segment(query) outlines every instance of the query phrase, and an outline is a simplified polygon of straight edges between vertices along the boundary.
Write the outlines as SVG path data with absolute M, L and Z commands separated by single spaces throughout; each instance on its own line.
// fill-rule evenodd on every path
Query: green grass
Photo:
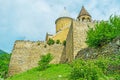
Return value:
M 55 65 L 50 65 L 49 68 L 45 69 L 47 70 L 42 71 L 38 71 L 37 68 L 34 68 L 23 73 L 15 75 L 14 76 L 7 79 L 8 80 L 68 80 L 69 75 L 71 71 L 71 67 L 69 65 L 65 64 L 56 64 L 58 65 L 53 64 Z

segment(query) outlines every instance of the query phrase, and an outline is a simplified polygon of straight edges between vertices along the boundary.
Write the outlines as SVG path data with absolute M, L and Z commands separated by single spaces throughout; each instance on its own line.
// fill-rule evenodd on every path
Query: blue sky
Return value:
M 11 52 L 12 49 L 16 40 L 30 40 L 34 41 L 41 40 L 43 41 L 45 38 L 46 32 L 48 32 L 54 34 L 55 32 L 55 21 L 60 15 L 64 8 L 65 7 L 66 7 L 70 14 L 72 18 L 76 18 L 76 17 L 79 13 L 82 5 L 86 6 L 85 7 L 91 15 L 93 20 L 107 20 L 111 14 L 120 14 L 120 1 L 118 0 L 0 0 L 0 49 L 1 49 L 7 52 Z

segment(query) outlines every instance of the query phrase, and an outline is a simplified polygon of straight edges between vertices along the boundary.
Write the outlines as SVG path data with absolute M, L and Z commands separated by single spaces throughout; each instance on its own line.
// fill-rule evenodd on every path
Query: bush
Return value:
M 56 44 L 60 44 L 60 40 L 56 40 Z
M 103 76 L 102 70 L 97 66 L 93 63 L 88 61 L 81 60 L 77 60 L 73 62 L 72 65 L 72 70 L 70 76 L 70 80 L 99 80 L 99 76 Z
M 38 42 L 38 45 L 40 45 L 40 42 Z
M 120 53 L 118 53 L 113 55 L 109 58 L 107 70 L 107 75 L 110 74 L 120 74 Z
M 98 66 L 102 71 L 105 75 L 106 75 L 109 62 L 109 59 L 107 57 L 106 59 L 103 57 L 99 57 L 98 59 L 94 61 L 94 64 Z
M 101 57 L 100 55 L 98 59 L 81 60 L 81 59 L 73 61 L 71 65 L 72 69 L 70 76 L 70 80 L 109 80 L 105 78 L 109 78 L 111 80 L 111 78 L 114 80 L 119 80 L 120 78 L 120 74 L 119 76 L 120 72 L 120 53 L 115 53 L 117 54 L 113 54 L 111 55 L 106 57 L 102 56 Z
M 66 46 L 66 40 L 64 40 L 63 43 L 64 46 Z
M 120 16 L 112 16 L 114 17 L 111 16 L 108 22 L 107 20 L 106 22 L 104 21 L 99 22 L 101 23 L 96 24 L 95 28 L 94 29 L 92 28 L 89 29 L 87 33 L 86 44 L 87 42 L 88 46 L 93 47 L 99 47 L 103 46 L 103 45 L 108 43 L 114 39 L 115 37 L 120 36 Z
M 45 55 L 43 55 L 40 57 L 40 61 L 38 63 L 39 66 L 38 67 L 39 70 L 43 70 L 47 68 L 50 62 L 53 58 L 53 56 L 49 53 Z
M 0 78 L 6 78 L 7 76 L 9 64 L 10 58 L 10 54 L 4 53 L 2 54 L 0 54 Z
M 52 45 L 56 42 L 52 39 L 49 39 L 47 42 L 48 45 Z

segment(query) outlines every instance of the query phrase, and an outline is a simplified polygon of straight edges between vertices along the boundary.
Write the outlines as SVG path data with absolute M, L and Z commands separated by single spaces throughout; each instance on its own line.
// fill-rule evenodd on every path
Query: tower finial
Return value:
M 66 7 L 64 7 L 62 13 L 61 12 L 60 17 L 70 17 L 70 15 L 68 11 L 67 12 Z
M 64 7 L 64 10 L 66 10 L 66 7 Z

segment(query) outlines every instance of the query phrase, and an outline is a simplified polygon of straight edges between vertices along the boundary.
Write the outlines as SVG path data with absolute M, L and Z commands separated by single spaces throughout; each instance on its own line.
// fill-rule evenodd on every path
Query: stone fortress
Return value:
M 66 15 L 63 16 L 59 18 L 55 21 L 56 27 L 56 34 L 52 35 L 47 33 L 46 36 L 46 41 L 42 42 L 43 41 L 36 41 L 38 42 L 30 41 L 18 40 L 14 43 L 14 47 L 12 53 L 10 62 L 9 67 L 9 76 L 26 71 L 34 67 L 38 66 L 38 61 L 40 60 L 40 56 L 45 54 L 50 53 L 54 56 L 54 59 L 50 62 L 56 64 L 60 63 L 69 62 L 73 60 L 76 56 L 79 51 L 87 47 L 86 42 L 85 44 L 86 37 L 86 33 L 89 28 L 89 27 L 93 28 L 96 22 L 93 21 L 91 16 L 84 7 L 83 5 L 82 8 L 77 18 L 78 19 L 74 19 Z M 47 42 L 50 38 L 51 38 L 56 41 L 56 40 L 60 40 L 60 42 L 66 40 L 66 46 L 64 46 L 61 44 L 48 45 Z M 66 12 L 66 9 L 63 11 Z

